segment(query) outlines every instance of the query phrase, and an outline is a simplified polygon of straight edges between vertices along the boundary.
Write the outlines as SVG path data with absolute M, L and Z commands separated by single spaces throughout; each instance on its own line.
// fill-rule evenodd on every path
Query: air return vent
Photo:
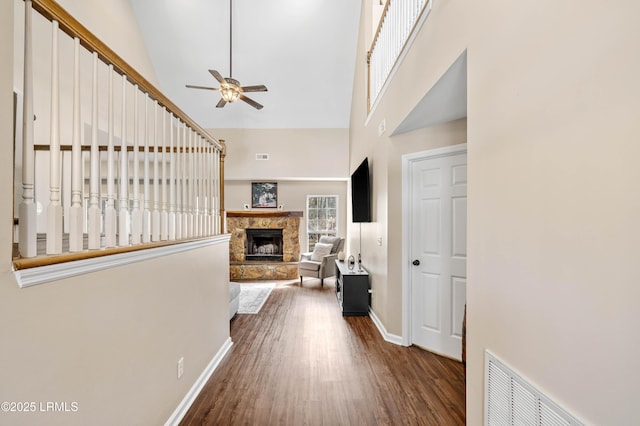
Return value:
M 484 425 L 489 426 L 512 426 L 516 425 L 547 426 L 563 426 L 584 425 L 578 420 L 572 416 L 527 382 L 488 351 L 485 352 L 485 402 Z
M 269 160 L 269 154 L 265 153 L 260 153 L 256 154 L 256 160 Z

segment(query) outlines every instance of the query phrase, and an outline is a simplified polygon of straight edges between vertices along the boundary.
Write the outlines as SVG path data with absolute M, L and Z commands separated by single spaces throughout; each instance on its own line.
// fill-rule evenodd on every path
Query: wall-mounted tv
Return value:
M 368 158 L 365 158 L 351 176 L 352 219 L 352 222 L 371 222 L 370 182 L 369 168 L 368 163 Z

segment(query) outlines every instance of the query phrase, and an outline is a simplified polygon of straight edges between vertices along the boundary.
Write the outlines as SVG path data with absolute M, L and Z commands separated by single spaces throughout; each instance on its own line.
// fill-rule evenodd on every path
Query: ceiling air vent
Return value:
M 265 153 L 260 153 L 256 154 L 256 160 L 269 160 L 269 154 Z

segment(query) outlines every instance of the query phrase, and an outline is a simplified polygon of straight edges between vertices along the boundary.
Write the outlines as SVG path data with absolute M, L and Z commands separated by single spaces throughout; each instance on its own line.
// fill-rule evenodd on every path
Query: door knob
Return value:
M 414 266 L 418 266 L 420 265 L 420 261 L 417 259 L 412 262 L 412 263 Z

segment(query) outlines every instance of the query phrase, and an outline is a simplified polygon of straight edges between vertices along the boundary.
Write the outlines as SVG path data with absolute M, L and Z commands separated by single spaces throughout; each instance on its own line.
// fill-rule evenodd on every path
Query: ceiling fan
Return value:
M 186 87 L 190 88 L 219 91 L 221 98 L 215 107 L 220 108 L 224 107 L 228 103 L 236 102 L 239 99 L 259 110 L 264 106 L 244 95 L 247 92 L 263 92 L 268 90 L 265 85 L 246 86 L 242 86 L 238 80 L 232 78 L 232 0 L 229 0 L 230 7 L 230 39 L 230 44 L 229 77 L 225 78 L 216 70 L 208 70 L 211 74 L 220 84 L 220 88 L 192 85 L 187 84 Z

